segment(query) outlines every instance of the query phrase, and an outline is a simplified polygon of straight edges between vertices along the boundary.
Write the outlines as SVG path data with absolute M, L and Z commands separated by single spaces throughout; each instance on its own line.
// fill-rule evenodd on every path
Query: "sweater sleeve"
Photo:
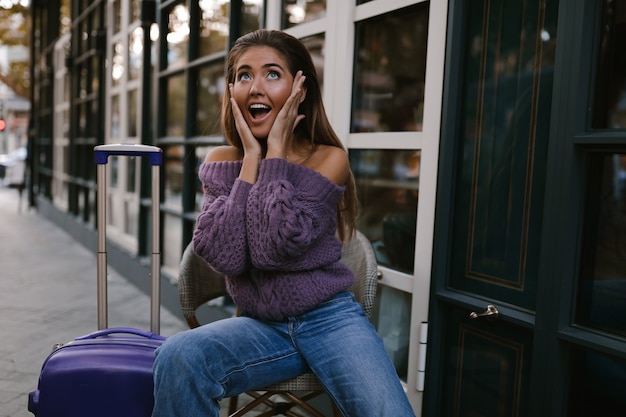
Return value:
M 199 174 L 204 190 L 204 200 L 202 210 L 197 219 L 193 239 L 195 252 L 204 259 L 212 268 L 221 273 L 229 275 L 238 275 L 248 269 L 250 264 L 245 224 L 245 207 L 249 192 L 252 185 L 237 178 L 241 167 L 241 163 L 235 162 L 218 162 L 201 165 Z
M 314 170 L 297 164 L 291 164 L 282 159 L 266 159 L 261 162 L 258 179 L 249 194 L 246 224 L 248 231 L 249 247 L 252 264 L 259 269 L 268 270 L 300 270 L 314 268 L 337 260 L 333 251 L 327 253 L 317 253 L 317 249 L 329 247 L 320 241 L 335 234 L 337 225 L 337 204 L 345 188 L 337 185 Z

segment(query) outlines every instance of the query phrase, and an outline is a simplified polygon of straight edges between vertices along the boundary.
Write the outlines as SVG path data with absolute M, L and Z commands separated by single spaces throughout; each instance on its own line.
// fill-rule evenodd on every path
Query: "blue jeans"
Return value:
M 381 340 L 351 293 L 341 293 L 311 311 L 282 322 L 268 322 L 245 316 L 221 320 L 172 336 L 157 350 L 154 367 L 155 399 L 153 417 L 196 416 L 218 417 L 220 399 L 286 380 L 310 370 L 316 374 L 339 409 L 347 417 L 394 417 L 415 416 L 394 368 Z

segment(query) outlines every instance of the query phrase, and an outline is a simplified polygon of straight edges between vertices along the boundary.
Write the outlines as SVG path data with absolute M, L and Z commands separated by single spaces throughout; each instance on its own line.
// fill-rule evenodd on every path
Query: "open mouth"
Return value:
M 271 109 L 270 107 L 263 104 L 253 104 L 249 107 L 249 111 L 251 115 L 253 120 L 260 119 L 264 118 L 269 113 Z

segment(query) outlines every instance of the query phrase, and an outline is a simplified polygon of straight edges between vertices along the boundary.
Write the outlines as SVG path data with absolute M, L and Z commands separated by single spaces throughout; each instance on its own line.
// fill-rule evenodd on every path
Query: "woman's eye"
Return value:
M 276 79 L 280 78 L 279 73 L 275 71 L 270 71 L 268 74 L 268 78 L 271 79 Z
M 244 80 L 244 81 L 252 79 L 248 73 L 240 73 L 238 79 L 240 80 Z

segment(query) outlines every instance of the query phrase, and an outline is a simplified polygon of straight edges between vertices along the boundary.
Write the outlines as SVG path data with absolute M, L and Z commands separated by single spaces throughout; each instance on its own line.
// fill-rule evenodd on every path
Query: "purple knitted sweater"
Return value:
M 243 163 L 239 161 L 219 162 L 204 164 L 200 167 L 199 176 L 203 184 L 205 195 L 202 211 L 198 217 L 194 237 L 194 250 L 218 272 L 225 274 L 228 291 L 238 306 L 247 313 L 265 320 L 282 320 L 305 312 L 350 286 L 355 281 L 351 270 L 341 262 L 341 243 L 336 236 L 337 220 L 337 203 L 345 188 L 337 185 L 314 170 L 279 159 L 261 160 L 257 182 L 253 185 L 237 178 Z

